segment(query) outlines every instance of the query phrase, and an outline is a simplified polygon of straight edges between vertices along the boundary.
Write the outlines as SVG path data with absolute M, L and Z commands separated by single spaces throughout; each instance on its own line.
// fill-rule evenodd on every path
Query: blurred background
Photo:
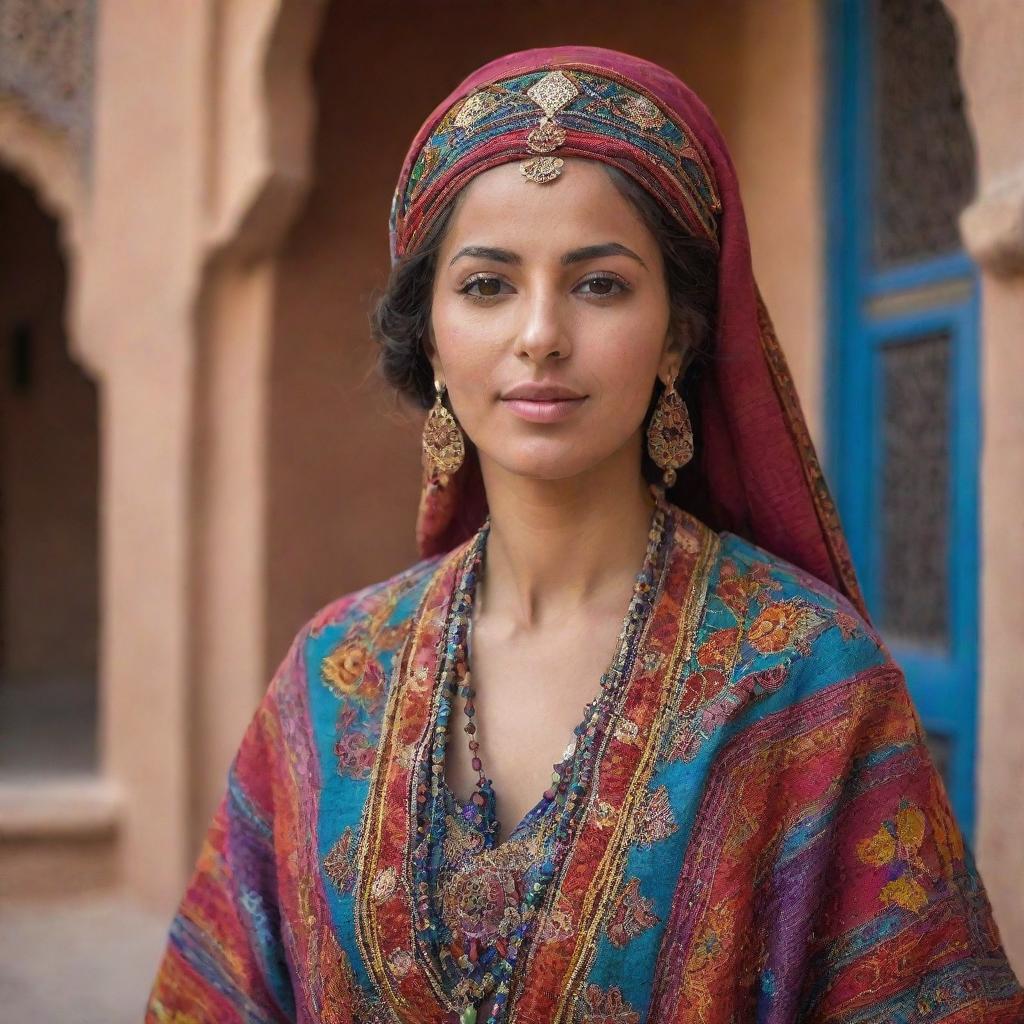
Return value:
M 138 1021 L 168 926 L 245 725 L 296 630 L 326 602 L 413 562 L 420 423 L 376 381 L 366 314 L 387 273 L 387 213 L 404 151 L 422 120 L 468 71 L 505 51 L 566 42 L 612 46 L 664 63 L 704 96 L 727 138 L 740 175 L 758 276 L 837 498 L 874 617 L 903 665 L 956 810 L 979 862 L 1012 963 L 1024 976 L 1024 702 L 1019 697 L 1024 648 L 1024 4 L 1019 0 L 542 0 L 514 3 L 311 0 L 0 0 L 0 1016 L 16 1021 Z

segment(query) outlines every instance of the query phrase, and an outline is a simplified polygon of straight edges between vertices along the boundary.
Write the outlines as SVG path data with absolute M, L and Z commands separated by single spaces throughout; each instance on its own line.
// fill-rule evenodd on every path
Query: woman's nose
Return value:
M 571 343 L 565 320 L 565 311 L 560 308 L 557 294 L 552 291 L 540 291 L 526 303 L 524 317 L 516 338 L 515 354 L 527 357 L 538 364 L 550 357 L 563 359 L 571 353 Z

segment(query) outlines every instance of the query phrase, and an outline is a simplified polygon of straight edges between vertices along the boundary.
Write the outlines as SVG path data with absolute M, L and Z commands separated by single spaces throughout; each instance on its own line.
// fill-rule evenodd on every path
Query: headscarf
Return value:
M 502 163 L 521 161 L 523 173 L 539 182 L 557 176 L 562 157 L 592 158 L 619 168 L 646 189 L 686 230 L 715 244 L 718 252 L 718 285 L 712 353 L 695 395 L 703 434 L 693 468 L 702 491 L 701 516 L 710 528 L 734 532 L 813 575 L 846 595 L 866 618 L 866 611 L 843 531 L 808 430 L 791 375 L 754 277 L 748 233 L 735 169 L 721 133 L 703 101 L 670 71 L 643 59 L 605 48 L 566 46 L 521 51 L 493 60 L 468 76 L 427 118 L 408 151 L 393 199 L 390 224 L 392 262 L 412 253 L 446 206 L 475 175 Z M 482 523 L 487 507 L 478 460 L 470 450 L 461 469 L 443 484 L 425 474 L 417 521 L 417 540 L 423 557 L 446 551 L 469 537 Z

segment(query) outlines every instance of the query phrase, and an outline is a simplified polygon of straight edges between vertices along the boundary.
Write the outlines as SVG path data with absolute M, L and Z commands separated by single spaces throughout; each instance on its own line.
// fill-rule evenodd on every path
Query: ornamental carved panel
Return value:
M 84 161 L 88 156 L 91 131 L 91 109 L 97 0 L 0 0 L 0 102 L 13 99 L 46 124 L 67 136 Z

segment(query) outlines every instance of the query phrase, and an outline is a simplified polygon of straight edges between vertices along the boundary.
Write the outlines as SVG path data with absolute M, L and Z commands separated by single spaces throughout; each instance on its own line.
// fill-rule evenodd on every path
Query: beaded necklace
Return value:
M 484 849 L 494 848 L 500 826 L 495 814 L 496 796 L 483 768 L 469 664 L 473 601 L 483 565 L 490 524 L 489 515 L 467 550 L 449 610 L 435 682 L 435 715 L 428 757 L 418 760 L 416 780 L 416 837 L 412 857 L 415 933 L 420 953 L 439 970 L 454 998 L 461 1003 L 460 1024 L 476 1024 L 478 1003 L 493 995 L 487 1024 L 498 1024 L 502 1020 L 515 964 L 551 882 L 565 857 L 588 794 L 598 753 L 611 722 L 652 604 L 675 523 L 662 491 L 652 488 L 655 500 L 644 563 L 636 581 L 611 664 L 601 677 L 599 695 L 585 707 L 582 720 L 575 728 L 576 743 L 573 755 L 555 766 L 550 785 L 539 804 L 523 819 L 533 821 L 550 814 L 550 824 L 544 831 L 541 860 L 529 874 L 533 880 L 522 897 L 521 911 L 502 950 L 491 947 L 471 959 L 467 954 L 457 959 L 444 948 L 444 924 L 433 897 L 432 879 L 436 878 L 446 832 L 446 812 L 451 796 L 444 782 L 445 760 L 454 696 L 462 696 L 472 767 L 479 777 L 470 801 L 473 828 L 479 833 Z

